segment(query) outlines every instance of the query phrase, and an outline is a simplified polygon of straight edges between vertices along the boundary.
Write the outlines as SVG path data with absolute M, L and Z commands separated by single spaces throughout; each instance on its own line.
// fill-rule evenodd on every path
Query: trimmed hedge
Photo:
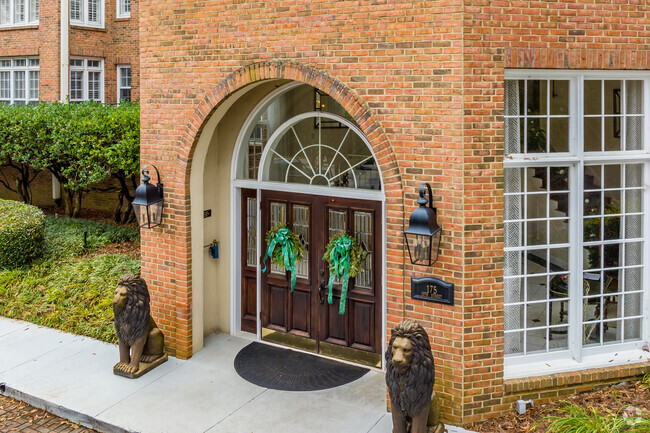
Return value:
M 8 200 L 0 200 L 0 268 L 18 267 L 27 264 L 41 255 L 44 249 L 44 233 L 45 217 L 42 211 L 36 207 L 19 202 Z

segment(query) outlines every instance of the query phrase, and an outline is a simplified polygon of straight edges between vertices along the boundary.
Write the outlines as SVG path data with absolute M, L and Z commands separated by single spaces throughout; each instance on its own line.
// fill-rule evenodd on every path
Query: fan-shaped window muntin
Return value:
M 368 142 L 356 126 L 346 119 L 335 114 L 319 112 L 311 112 L 298 115 L 288 120 L 276 130 L 262 156 L 261 181 L 307 184 L 307 185 L 376 190 L 381 189 L 378 168 Z M 328 127 L 323 125 L 337 125 Z

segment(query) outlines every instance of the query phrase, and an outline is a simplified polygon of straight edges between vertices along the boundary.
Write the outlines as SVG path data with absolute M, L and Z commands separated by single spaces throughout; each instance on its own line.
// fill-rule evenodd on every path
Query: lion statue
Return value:
M 393 425 L 393 433 L 441 433 L 445 431 L 444 424 L 439 422 L 440 407 L 437 393 L 433 391 L 435 376 L 434 362 L 427 334 L 423 327 L 414 321 L 402 321 L 392 331 L 388 349 L 385 354 L 387 369 L 385 377 L 390 396 Z
M 125 274 L 120 277 L 113 301 L 114 321 L 119 344 L 120 362 L 113 367 L 116 374 L 123 373 L 127 375 L 133 375 L 139 370 L 140 362 L 152 362 L 164 355 L 164 337 L 150 314 L 150 298 L 146 282 L 140 276 L 133 274 Z

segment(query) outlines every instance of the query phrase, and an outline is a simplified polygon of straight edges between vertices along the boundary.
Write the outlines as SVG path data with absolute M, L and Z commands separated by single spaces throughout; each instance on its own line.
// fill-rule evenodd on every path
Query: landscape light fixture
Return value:
M 142 169 L 142 183 L 137 188 L 135 192 L 135 198 L 132 204 L 140 227 L 148 228 L 152 228 L 161 224 L 162 220 L 163 206 L 164 202 L 163 195 L 163 185 L 160 181 L 160 176 L 156 165 L 151 165 L 156 170 L 157 182 L 156 186 L 149 183 L 150 179 L 148 170 L 149 164 Z
M 419 190 L 419 198 L 417 202 L 420 206 L 414 210 L 410 216 L 408 229 L 404 233 L 407 246 L 410 258 L 412 264 L 431 266 L 437 261 L 439 253 L 441 234 L 441 228 L 437 222 L 437 209 L 433 206 L 432 191 L 429 183 L 422 183 Z M 428 191 L 429 200 L 424 196 Z

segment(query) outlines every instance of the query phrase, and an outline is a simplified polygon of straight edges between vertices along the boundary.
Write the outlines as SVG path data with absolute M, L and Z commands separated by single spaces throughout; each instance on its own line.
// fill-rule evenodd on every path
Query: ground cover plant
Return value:
M 31 265 L 12 268 L 0 268 L 0 315 L 99 339 L 108 342 L 117 342 L 113 326 L 112 298 L 119 276 L 127 272 L 139 274 L 139 258 L 131 254 L 98 254 L 103 250 L 122 243 L 138 241 L 138 228 L 127 226 L 117 226 L 109 223 L 47 216 L 45 220 L 45 241 L 42 246 L 44 256 L 33 261 Z
M 494 418 L 474 426 L 471 430 L 483 433 L 626 433 L 650 432 L 650 373 L 642 379 L 624 382 L 611 386 L 603 387 L 568 397 L 562 400 L 537 406 L 520 415 L 513 411 L 500 417 Z

